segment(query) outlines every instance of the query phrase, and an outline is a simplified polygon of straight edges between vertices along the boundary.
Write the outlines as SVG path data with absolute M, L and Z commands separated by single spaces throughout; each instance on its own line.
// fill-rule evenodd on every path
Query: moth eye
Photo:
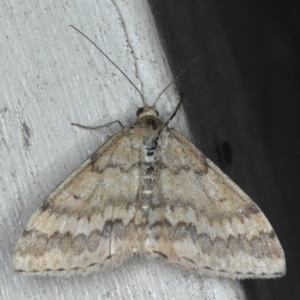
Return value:
M 144 110 L 144 107 L 141 107 L 140 109 L 139 107 L 136 113 L 137 118 Z

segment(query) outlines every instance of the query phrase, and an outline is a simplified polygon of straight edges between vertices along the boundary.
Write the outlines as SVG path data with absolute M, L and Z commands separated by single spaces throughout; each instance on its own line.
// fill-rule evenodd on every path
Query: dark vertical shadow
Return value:
M 300 159 L 299 127 L 300 97 L 299 58 L 300 48 L 299 29 L 300 21 L 295 2 L 264 1 L 178 0 L 150 0 L 157 26 L 174 74 L 178 74 L 192 59 L 201 54 L 200 58 L 179 81 L 178 86 L 184 98 L 183 105 L 187 113 L 195 143 L 201 150 L 251 196 L 254 201 L 258 204 L 273 226 L 285 251 L 287 260 L 287 274 L 284 278 L 265 280 L 246 280 L 244 284 L 248 299 L 300 299 L 299 277 L 300 256 L 299 219 L 297 215 L 300 203 L 298 194 Z

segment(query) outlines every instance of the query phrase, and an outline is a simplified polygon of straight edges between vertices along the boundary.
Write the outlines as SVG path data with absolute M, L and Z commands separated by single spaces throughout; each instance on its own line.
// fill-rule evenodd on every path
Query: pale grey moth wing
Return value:
M 148 257 L 159 257 L 172 264 L 180 265 L 187 270 L 197 272 L 202 275 L 229 277 L 234 279 L 279 277 L 285 274 L 285 259 L 283 250 L 272 227 L 264 215 L 253 201 L 190 142 L 179 133 L 165 126 L 160 120 L 154 106 L 145 106 L 140 112 L 135 123 L 114 136 L 50 194 L 39 209 L 33 215 L 15 248 L 13 264 L 15 270 L 31 274 L 42 274 L 63 275 L 94 272 L 118 264 L 135 255 L 144 255 Z

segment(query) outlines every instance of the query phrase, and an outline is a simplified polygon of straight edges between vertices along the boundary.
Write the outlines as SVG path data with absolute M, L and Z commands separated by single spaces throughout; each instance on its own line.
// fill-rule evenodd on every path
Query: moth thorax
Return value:
M 146 105 L 146 106 L 139 108 L 138 109 L 136 113 L 138 119 L 139 119 L 146 116 L 153 116 L 157 118 L 159 117 L 159 114 L 155 107 L 155 105 L 151 106 L 150 107 Z

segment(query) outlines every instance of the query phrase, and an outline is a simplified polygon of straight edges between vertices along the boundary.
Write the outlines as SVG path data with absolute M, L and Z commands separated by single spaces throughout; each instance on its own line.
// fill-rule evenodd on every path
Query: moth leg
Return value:
M 180 100 L 174 111 L 171 115 L 170 117 L 165 124 L 167 127 L 169 123 L 173 118 L 174 118 L 177 113 L 178 110 L 183 101 L 183 100 L 181 97 Z
M 70 124 L 84 129 L 92 130 L 96 130 L 102 128 L 108 127 L 116 123 L 118 123 L 122 128 L 123 129 L 126 127 L 120 122 L 122 121 L 116 120 L 114 121 L 113 121 L 104 125 L 102 125 L 94 127 L 87 126 L 76 123 L 72 123 Z

